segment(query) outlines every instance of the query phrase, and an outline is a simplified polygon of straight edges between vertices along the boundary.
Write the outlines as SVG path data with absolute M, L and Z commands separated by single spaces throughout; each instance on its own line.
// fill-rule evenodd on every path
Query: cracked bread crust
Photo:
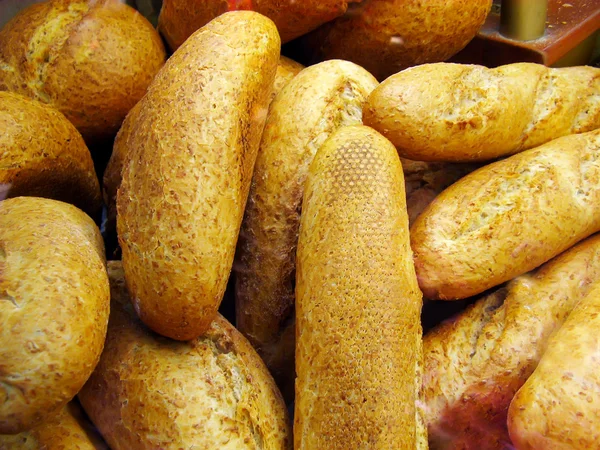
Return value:
M 285 405 L 275 384 L 264 364 L 244 337 L 219 314 L 203 336 L 188 342 L 178 342 L 160 336 L 147 329 L 138 319 L 129 300 L 121 263 L 117 261 L 109 261 L 108 266 L 111 289 L 111 313 L 105 349 L 97 368 L 79 394 L 82 405 L 109 445 L 113 450 L 169 448 L 228 449 L 291 449 L 292 438 Z

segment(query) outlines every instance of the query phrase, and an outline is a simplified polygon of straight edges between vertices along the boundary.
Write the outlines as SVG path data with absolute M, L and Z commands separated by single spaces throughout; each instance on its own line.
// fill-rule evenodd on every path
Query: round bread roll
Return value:
M 307 52 L 311 63 L 329 59 L 343 59 L 355 62 L 369 71 L 380 81 L 397 72 L 410 66 L 431 62 L 445 61 L 465 47 L 483 24 L 491 8 L 492 0 L 476 0 L 472 1 L 456 0 L 369 0 L 355 6 L 352 12 L 325 25 L 302 38 L 303 51 Z
M 0 30 L 0 89 L 18 92 L 51 105 L 60 110 L 77 128 L 89 144 L 114 135 L 128 112 L 144 94 L 148 85 L 165 60 L 165 50 L 159 35 L 142 15 L 119 0 L 53 0 L 32 6 L 20 12 Z
M 101 438 L 84 416 L 80 406 L 77 402 L 70 402 L 54 417 L 29 431 L 13 435 L 0 435 L 0 450 L 57 450 L 61 449 L 68 450 L 109 450 Z
M 5 185 L 6 197 L 33 196 L 51 198 L 73 204 L 94 217 L 102 206 L 99 184 L 91 156 L 81 136 L 75 128 L 60 112 L 49 106 L 14 93 L 0 92 L 0 170 L 0 184 Z
M 290 449 L 292 441 L 287 412 L 281 396 L 265 365 L 245 338 L 221 316 L 217 316 L 204 336 L 189 342 L 173 341 L 153 333 L 140 322 L 135 313 L 128 296 L 121 261 L 109 261 L 108 267 L 111 289 L 111 314 L 105 348 L 98 366 L 78 396 L 90 418 L 113 450 L 173 448 L 240 449 Z
M 14 434 L 29 430 L 51 416 L 75 396 L 84 384 L 98 362 L 105 339 L 109 310 L 109 286 L 105 266 L 103 242 L 99 231 L 91 218 L 73 206 L 62 202 L 34 197 L 20 197 L 0 201 L 0 434 Z

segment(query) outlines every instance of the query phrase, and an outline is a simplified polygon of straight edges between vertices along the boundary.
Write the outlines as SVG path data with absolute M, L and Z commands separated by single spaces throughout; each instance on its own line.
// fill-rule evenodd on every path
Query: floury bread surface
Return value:
M 396 146 L 401 157 L 421 161 L 487 161 L 536 147 L 554 139 L 571 134 L 587 132 L 600 128 L 600 69 L 588 66 L 561 68 L 548 68 L 543 65 L 530 63 L 515 63 L 491 69 L 482 66 L 445 63 L 435 63 L 410 68 L 388 78 L 372 93 L 365 107 L 364 123 L 378 130 Z
M 257 13 L 245 11 L 223 14 L 195 33 L 171 57 L 152 83 L 139 108 L 138 117 L 128 139 L 129 152 L 117 198 L 117 227 L 127 282 L 137 311 L 143 321 L 156 332 L 175 339 L 188 340 L 198 336 L 207 330 L 216 313 L 223 296 L 233 261 L 236 244 L 279 59 L 280 43 L 276 27 L 271 20 Z
M 534 269 L 600 229 L 600 130 L 592 132 L 562 137 L 537 148 L 529 150 L 483 167 L 459 180 L 444 191 L 426 208 L 411 227 L 411 242 L 415 257 L 415 266 L 420 287 L 426 298 L 451 300 L 470 297 Z
M 376 80 L 365 70 L 351 62 L 335 60 L 326 62 L 304 69 L 278 94 L 271 105 L 257 159 L 246 211 L 240 234 L 235 266 L 236 288 L 237 327 L 257 349 L 274 375 L 287 398 L 291 397 L 293 389 L 294 321 L 294 283 L 295 257 L 304 185 L 310 163 L 319 148 L 332 132 L 341 126 L 361 124 L 362 106 L 368 95 L 377 85 Z
M 417 285 L 409 242 L 404 183 L 401 164 L 394 146 L 373 130 L 363 126 L 343 127 L 333 134 L 318 151 L 311 165 L 306 185 L 297 255 L 296 350 L 296 386 L 294 440 L 296 450 L 344 449 L 355 448 L 413 450 L 427 448 L 426 432 L 418 408 L 422 359 L 420 314 L 421 294 Z
M 109 261 L 108 267 L 111 289 L 111 312 L 105 348 L 97 368 L 79 394 L 82 405 L 112 450 L 190 449 L 257 450 L 290 450 L 292 446 L 291 430 L 284 402 L 266 367 L 249 343 L 230 323 L 218 314 L 203 336 L 188 342 L 178 342 L 159 336 L 148 329 L 137 319 L 127 292 L 121 262 Z
M 468 450 L 472 449 L 505 450 L 510 442 L 507 426 L 507 413 L 512 398 L 533 372 L 540 360 L 553 333 L 560 328 L 573 309 L 600 279 L 600 235 L 594 235 L 535 270 L 516 278 L 503 287 L 479 300 L 465 311 L 440 325 L 424 337 L 424 364 L 423 395 L 431 450 Z

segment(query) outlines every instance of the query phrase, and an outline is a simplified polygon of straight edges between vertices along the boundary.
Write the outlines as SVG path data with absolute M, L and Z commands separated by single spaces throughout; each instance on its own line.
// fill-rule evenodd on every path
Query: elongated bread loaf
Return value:
M 551 339 L 537 368 L 511 402 L 508 415 L 508 426 L 511 439 L 518 449 L 531 450 L 590 450 L 598 448 L 600 441 L 600 375 L 598 368 L 600 353 L 600 283 L 596 282 L 588 295 L 581 300 L 562 326 Z
M 504 450 L 510 441 L 506 424 L 508 408 L 514 395 L 535 369 L 553 332 L 559 328 L 575 306 L 591 289 L 594 281 L 600 279 L 600 234 L 591 237 L 532 272 L 519 276 L 502 288 L 480 300 L 458 316 L 444 323 L 426 335 L 424 339 L 424 367 L 423 392 L 430 445 L 432 449 L 473 449 Z
M 475 295 L 533 269 L 600 229 L 600 130 L 589 133 L 567 136 L 484 167 L 466 176 L 441 193 L 417 219 L 411 228 L 411 241 L 419 284 L 425 297 L 436 299 L 458 299 Z
M 421 294 L 416 283 L 409 240 L 404 185 L 401 163 L 393 146 L 374 130 L 361 126 L 343 127 L 331 136 L 319 150 L 310 168 L 305 190 L 297 257 L 297 303 L 296 390 L 294 436 L 295 450 L 364 448 L 375 449 L 427 449 L 426 433 L 417 408 L 421 378 Z
M 117 227 L 127 281 L 138 313 L 143 321 L 156 332 L 175 339 L 188 340 L 203 334 L 214 318 L 224 293 L 233 262 L 236 245 L 279 58 L 280 42 L 276 27 L 271 20 L 255 12 L 237 11 L 222 15 L 198 31 L 179 48 L 160 71 L 142 100 L 134 128 L 127 141 L 129 152 L 117 198 Z
M 586 66 L 555 69 L 531 63 L 517 63 L 490 69 L 481 66 L 444 63 L 436 63 L 411 68 L 390 77 L 372 93 L 365 107 L 364 122 L 379 131 L 395 145 L 402 157 L 423 161 L 485 161 L 535 147 L 562 136 L 590 131 L 600 128 L 600 69 Z
M 341 126 L 361 124 L 362 106 L 368 95 L 377 85 L 376 80 L 365 70 L 351 62 L 335 60 L 322 63 L 303 70 L 280 92 L 271 106 L 261 143 L 239 241 L 235 264 L 236 286 L 237 327 L 257 349 L 284 391 L 286 382 L 293 380 L 293 340 L 280 340 L 293 317 L 295 256 L 303 191 L 309 165 L 318 149 L 332 132 Z M 286 349 L 278 349 L 283 342 Z
M 121 263 L 117 261 L 109 261 L 108 267 L 111 289 L 111 311 L 105 348 L 98 366 L 78 396 L 85 410 L 113 450 L 188 449 L 194 448 L 244 450 L 290 450 L 292 445 L 291 431 L 284 402 L 267 369 L 246 339 L 222 316 L 217 315 L 204 336 L 188 342 L 179 342 L 164 338 L 150 331 L 137 318 L 129 299 Z

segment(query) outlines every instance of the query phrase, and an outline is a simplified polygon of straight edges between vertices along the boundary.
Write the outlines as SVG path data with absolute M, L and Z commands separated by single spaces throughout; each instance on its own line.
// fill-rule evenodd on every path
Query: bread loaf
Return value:
M 84 408 L 107 442 L 112 450 L 180 448 L 290 450 L 292 442 L 291 432 L 283 400 L 264 364 L 244 337 L 219 314 L 202 337 L 188 342 L 178 342 L 158 336 L 149 330 L 137 319 L 127 293 L 121 262 L 109 261 L 108 268 L 111 285 L 111 312 L 105 348 L 98 366 L 78 396 Z
M 432 449 L 470 449 L 505 450 L 510 443 L 506 422 L 509 404 L 517 391 L 534 371 L 544 352 L 552 333 L 559 329 L 572 310 L 600 277 L 600 235 L 594 235 L 535 270 L 516 278 L 503 287 L 481 299 L 462 313 L 428 333 L 424 339 L 424 367 L 423 392 L 430 445 Z
M 342 59 L 352 61 L 360 65 L 382 80 L 395 73 L 410 66 L 446 60 L 466 46 L 475 35 L 485 20 L 492 4 L 492 0 L 473 0 L 469 1 L 457 0 L 365 0 L 352 6 L 348 14 L 327 23 L 301 39 L 302 51 L 307 52 L 310 62 L 317 62 L 326 59 Z
M 420 287 L 426 298 L 451 300 L 475 295 L 533 269 L 600 229 L 600 130 L 559 138 L 535 149 L 529 150 L 483 167 L 459 180 L 439 195 L 417 219 L 411 228 L 411 242 L 415 257 L 415 265 Z
M 109 450 L 101 438 L 82 415 L 81 408 L 76 402 L 70 402 L 53 417 L 29 431 L 13 435 L 0 435 L 0 450 Z
M 282 335 L 293 332 L 295 250 L 297 241 L 304 184 L 310 163 L 318 149 L 332 132 L 341 126 L 361 124 L 362 106 L 368 95 L 378 83 L 365 69 L 346 61 L 329 61 L 305 69 L 287 84 L 272 103 L 261 142 L 243 223 L 234 267 L 236 278 L 236 325 L 257 349 L 266 362 L 285 394 L 290 392 L 285 388 L 293 386 L 293 339 L 282 339 Z
M 287 42 L 343 14 L 350 3 L 362 0 L 305 0 L 301 1 L 265 0 L 163 0 L 158 22 L 158 28 L 164 36 L 171 49 L 175 50 L 191 35 L 198 29 L 218 16 L 228 11 L 239 10 L 253 10 L 272 19 L 277 26 L 282 42 Z
M 600 375 L 598 371 L 600 340 L 598 333 L 600 326 L 600 283 L 596 282 L 587 296 L 580 301 L 563 325 L 552 337 L 535 371 L 516 395 L 511 403 L 508 415 L 508 425 L 511 439 L 518 449 L 559 450 L 571 449 L 576 450 L 597 449 L 600 441 Z
M 272 21 L 256 12 L 237 11 L 222 15 L 195 33 L 169 60 L 151 85 L 139 108 L 137 119 L 127 141 L 128 155 L 117 199 L 117 227 L 127 282 L 138 313 L 143 321 L 156 332 L 175 339 L 188 340 L 198 336 L 207 330 L 216 313 L 227 285 L 261 135 L 263 130 L 280 52 L 279 36 Z
M 90 217 L 73 206 L 58 201 L 33 197 L 17 197 L 0 202 L 0 400 L 0 434 L 14 434 L 29 430 L 50 418 L 76 395 L 91 374 L 100 357 L 106 333 L 109 310 L 109 288 L 105 265 L 102 238 L 98 229 Z
M 102 203 L 99 185 L 90 153 L 81 136 L 70 122 L 57 110 L 39 102 L 17 94 L 0 91 L 0 169 L 0 184 L 7 186 L 6 197 L 32 196 L 51 198 L 73 204 L 85 211 L 94 218 L 98 218 Z
M 165 60 L 165 51 L 159 35 L 143 16 L 119 0 L 50 0 L 33 5 L 21 11 L 0 30 L 0 90 L 14 91 L 51 105 L 63 113 L 75 126 L 89 144 L 112 138 L 119 128 L 127 113 L 144 94 L 148 85 Z
M 600 128 L 600 69 L 586 66 L 555 69 L 532 63 L 517 63 L 490 69 L 481 66 L 440 63 L 424 65 L 408 69 L 389 78 L 372 93 L 365 107 L 364 122 L 386 136 L 397 148 L 401 157 L 423 161 L 486 161 L 535 147 L 562 136 L 590 131 Z
M 420 313 L 421 297 L 416 281 L 409 242 L 404 186 L 401 164 L 393 145 L 367 126 L 342 127 L 330 137 L 318 151 L 310 167 L 304 197 L 297 257 L 297 302 L 296 391 L 294 433 L 295 450 L 360 448 L 381 449 L 427 449 L 426 434 L 417 407 L 421 377 L 422 358 Z

